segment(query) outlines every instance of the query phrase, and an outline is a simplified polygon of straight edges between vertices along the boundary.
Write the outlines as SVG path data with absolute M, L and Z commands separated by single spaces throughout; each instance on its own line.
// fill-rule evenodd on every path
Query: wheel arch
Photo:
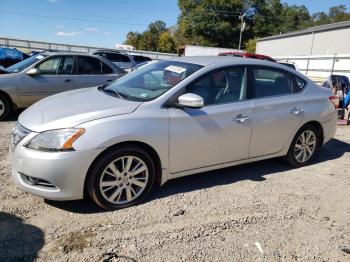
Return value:
M 11 97 L 8 93 L 3 90 L 0 89 L 0 94 L 4 96 L 9 102 L 11 106 L 11 109 L 14 109 L 15 107 L 15 105 Z
M 108 147 L 104 150 L 94 159 L 90 165 L 86 175 L 85 177 L 84 186 L 84 195 L 86 195 L 86 184 L 88 179 L 87 179 L 91 169 L 94 165 L 103 155 L 120 147 L 135 146 L 145 151 L 149 154 L 153 161 L 155 166 L 155 182 L 160 185 L 162 180 L 162 164 L 159 156 L 156 150 L 151 146 L 150 145 L 143 142 L 137 141 L 125 141 L 110 146 Z
M 322 126 L 321 123 L 315 120 L 311 120 L 313 121 L 309 121 L 304 124 L 297 130 L 296 134 L 301 130 L 307 126 L 311 126 L 315 128 L 315 129 L 318 133 L 319 142 L 318 143 L 317 147 L 320 148 L 323 146 L 324 138 L 324 131 Z M 295 137 L 294 135 L 293 140 Z M 290 145 L 292 143 L 291 141 Z

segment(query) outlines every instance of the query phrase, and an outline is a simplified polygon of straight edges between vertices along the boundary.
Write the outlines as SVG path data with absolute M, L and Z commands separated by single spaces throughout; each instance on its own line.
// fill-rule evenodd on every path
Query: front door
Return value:
M 74 82 L 73 67 L 73 56 L 52 56 L 45 60 L 41 63 L 36 66 L 39 72 L 39 74 L 35 76 L 30 76 L 25 74 L 24 72 L 19 76 L 18 91 L 21 102 L 24 106 L 28 106 L 45 97 L 72 89 L 72 86 Z
M 187 86 L 184 93 L 194 93 L 204 98 L 204 107 L 200 109 L 193 109 L 187 108 L 183 109 L 169 108 L 170 126 L 170 143 L 169 148 L 170 168 L 170 172 L 175 174 L 179 172 L 226 163 L 247 158 L 249 148 L 251 132 L 251 124 L 250 119 L 252 112 L 252 102 L 245 99 L 246 85 L 246 69 L 243 67 L 235 67 L 214 71 L 209 73 Z

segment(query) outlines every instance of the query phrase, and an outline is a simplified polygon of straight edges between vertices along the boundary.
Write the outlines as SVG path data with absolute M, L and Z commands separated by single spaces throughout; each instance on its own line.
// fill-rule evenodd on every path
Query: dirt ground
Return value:
M 0 261 L 199 261 L 350 261 L 350 127 L 339 128 L 336 137 L 326 145 L 312 165 L 298 169 L 291 169 L 279 159 L 273 159 L 192 176 L 168 182 L 141 205 L 114 212 L 105 212 L 88 201 L 52 202 L 17 190 L 11 180 L 8 148 L 10 131 L 15 122 L 2 122 L 0 126 Z

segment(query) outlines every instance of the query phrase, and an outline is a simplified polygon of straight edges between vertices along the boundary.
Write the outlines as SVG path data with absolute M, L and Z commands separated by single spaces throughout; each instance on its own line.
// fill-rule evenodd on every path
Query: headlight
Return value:
M 74 150 L 72 145 L 74 141 L 82 135 L 86 131 L 82 129 L 63 129 L 47 131 L 40 133 L 31 140 L 25 147 L 36 150 L 45 151 L 55 152 L 60 151 L 70 151 Z

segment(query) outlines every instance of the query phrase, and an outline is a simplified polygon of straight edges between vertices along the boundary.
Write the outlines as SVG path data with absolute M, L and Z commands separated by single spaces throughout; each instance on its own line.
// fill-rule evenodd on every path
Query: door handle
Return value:
M 65 79 L 64 82 L 67 83 L 71 83 L 73 81 L 70 79 Z
M 238 123 L 242 123 L 247 122 L 251 120 L 251 116 L 247 115 L 244 115 L 240 114 L 235 117 L 237 118 L 234 118 L 234 122 L 235 121 Z
M 303 114 L 303 109 L 298 107 L 294 107 L 290 112 L 291 114 L 296 115 L 296 116 L 301 114 L 302 112 Z
M 112 79 L 108 79 L 107 82 L 112 82 L 114 80 Z

